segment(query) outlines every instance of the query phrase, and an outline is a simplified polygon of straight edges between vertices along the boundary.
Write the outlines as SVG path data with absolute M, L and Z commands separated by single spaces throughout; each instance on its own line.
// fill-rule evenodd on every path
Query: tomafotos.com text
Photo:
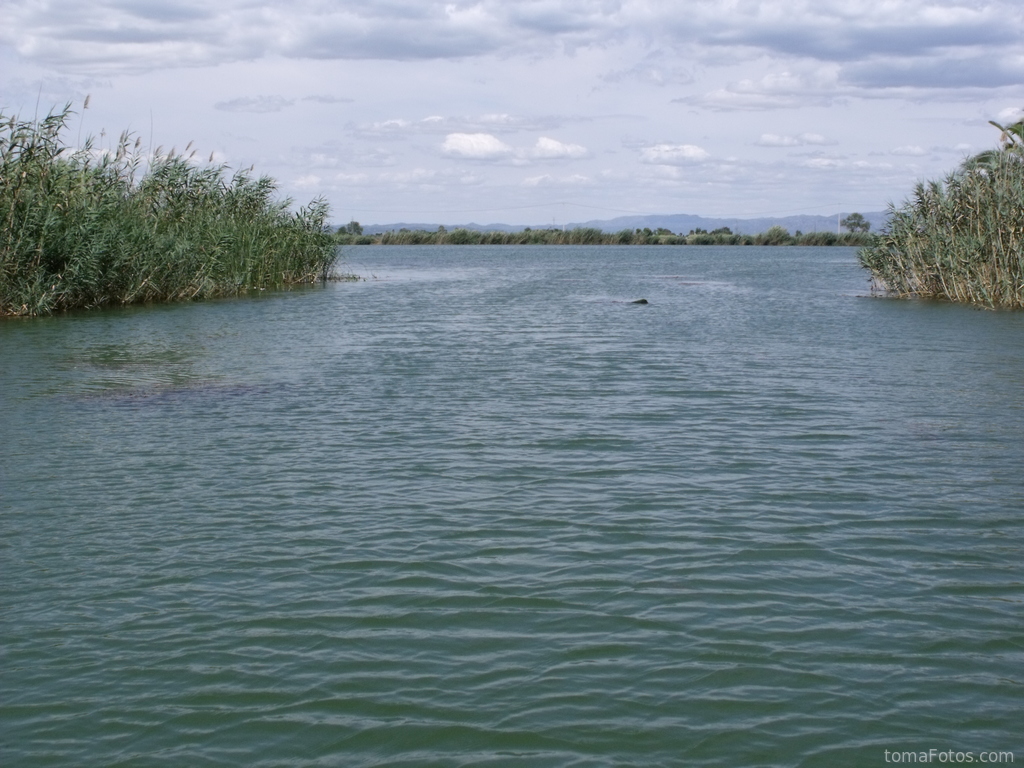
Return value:
M 1006 751 L 985 751 L 978 753 L 967 751 L 945 750 L 931 749 L 926 751 L 907 751 L 885 750 L 885 762 L 890 763 L 915 764 L 920 763 L 940 763 L 951 764 L 980 763 L 984 764 L 999 763 L 1014 763 L 1014 753 Z

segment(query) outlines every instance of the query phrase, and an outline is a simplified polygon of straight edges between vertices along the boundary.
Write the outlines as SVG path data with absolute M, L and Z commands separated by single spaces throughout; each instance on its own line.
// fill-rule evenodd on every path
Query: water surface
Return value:
M 870 298 L 853 249 L 721 247 L 405 247 L 351 248 L 347 266 L 364 280 L 239 300 L 106 311 L 0 322 L 0 763 L 5 765 L 204 766 L 829 766 L 885 764 L 884 750 L 1021 750 L 1024 697 L 1024 314 Z

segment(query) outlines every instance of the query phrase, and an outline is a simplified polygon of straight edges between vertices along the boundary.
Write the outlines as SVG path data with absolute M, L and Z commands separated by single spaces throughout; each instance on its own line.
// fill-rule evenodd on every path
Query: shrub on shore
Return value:
M 989 307 L 1024 307 L 1024 156 L 1021 141 L 1024 136 L 1024 120 L 1006 128 L 998 126 L 1003 132 L 1003 147 L 968 159 L 942 180 L 918 184 L 910 198 L 897 208 L 890 204 L 888 225 L 875 242 L 860 253 L 861 264 L 870 271 L 876 288 L 895 296 L 937 298 Z
M 336 260 L 336 245 L 324 227 L 329 208 L 319 199 L 295 213 L 289 213 L 290 200 L 274 201 L 274 180 L 241 172 L 229 177 L 224 166 L 198 166 L 179 153 L 144 155 L 132 137 L 123 133 L 114 151 L 96 151 L 91 141 L 76 150 L 67 146 L 61 138 L 72 113 L 69 106 L 35 123 L 0 115 L 0 315 L 40 315 L 71 308 L 217 297 L 328 278 Z

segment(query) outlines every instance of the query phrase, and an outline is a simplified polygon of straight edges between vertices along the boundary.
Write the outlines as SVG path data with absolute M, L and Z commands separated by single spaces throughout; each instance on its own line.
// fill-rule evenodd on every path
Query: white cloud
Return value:
M 824 67 L 817 65 L 802 64 L 800 69 L 795 68 L 767 74 L 758 79 L 745 78 L 701 95 L 679 98 L 677 102 L 718 110 L 762 110 L 789 109 L 805 106 L 830 106 L 850 89 L 840 89 L 837 79 L 839 70 L 836 66 Z
M 688 165 L 706 160 L 709 156 L 708 152 L 699 146 L 687 144 L 680 145 L 672 144 L 658 144 L 643 149 L 639 152 L 641 161 L 648 164 L 673 166 Z
M 801 142 L 796 137 L 790 136 L 782 136 L 774 134 L 762 134 L 759 140 L 754 143 L 757 145 L 767 147 L 792 147 L 801 146 Z
M 512 147 L 506 144 L 492 134 L 484 133 L 450 133 L 442 144 L 442 151 L 446 154 L 457 157 L 478 160 L 494 160 L 507 158 L 513 155 L 514 151 Z
M 755 145 L 765 147 L 794 147 L 812 145 L 824 146 L 838 143 L 817 133 L 802 133 L 796 136 L 786 135 L 779 135 L 767 133 L 762 135 L 755 143 Z
M 293 105 L 296 100 L 278 96 L 259 96 L 257 97 L 244 97 L 218 102 L 214 105 L 215 109 L 232 112 L 266 113 L 273 112 L 278 112 L 285 108 Z
M 348 130 L 354 135 L 366 137 L 396 137 L 418 134 L 486 133 L 490 134 L 499 133 L 507 134 L 528 131 L 550 130 L 559 126 L 561 119 L 553 116 L 526 117 L 503 114 L 485 114 L 478 116 L 447 116 L 433 115 L 420 119 L 394 118 L 386 120 L 347 126 Z
M 532 150 L 528 153 L 530 157 L 541 159 L 575 159 L 585 157 L 588 153 L 586 148 L 577 144 L 567 144 L 548 137 L 540 137 Z
M 840 160 L 835 158 L 817 157 L 805 160 L 802 164 L 803 166 L 814 169 L 831 169 L 841 167 L 844 163 Z
M 592 179 L 586 175 L 576 174 L 558 177 L 547 174 L 537 176 L 524 178 L 520 185 L 527 187 L 576 187 L 592 184 Z
M 891 149 L 889 154 L 898 155 L 919 157 L 929 154 L 926 150 L 919 146 L 915 145 L 904 145 Z
M 572 143 L 565 143 L 549 137 L 539 137 L 534 146 L 526 149 L 513 147 L 490 133 L 459 133 L 448 133 L 442 145 L 442 151 L 449 156 L 475 160 L 511 160 L 517 164 L 526 164 L 532 160 L 540 161 L 578 159 L 587 157 L 589 153 L 584 146 Z
M 1005 126 L 1012 124 L 1024 119 L 1024 109 L 1014 106 L 1002 110 L 995 116 L 995 122 Z

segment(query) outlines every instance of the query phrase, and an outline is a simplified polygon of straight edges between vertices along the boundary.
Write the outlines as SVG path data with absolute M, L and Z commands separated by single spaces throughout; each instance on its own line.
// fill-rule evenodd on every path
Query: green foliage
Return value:
M 519 245 L 534 244 L 557 245 L 821 245 L 862 246 L 868 244 L 870 238 L 864 234 L 824 232 L 792 236 L 783 228 L 776 227 L 758 235 L 738 235 L 725 226 L 710 232 L 700 229 L 694 230 L 688 235 L 677 235 L 664 228 L 653 231 L 647 228 L 608 233 L 596 228 L 575 228 L 571 230 L 526 228 L 519 232 L 483 232 L 461 228 L 449 231 L 441 227 L 435 232 L 403 229 L 374 236 L 354 237 L 341 230 L 334 237 L 339 244 L 432 245 Z
M 384 233 L 376 238 L 376 242 L 389 245 L 405 244 L 484 245 L 513 245 L 536 244 L 561 245 L 597 245 L 621 242 L 619 234 L 610 235 L 596 228 L 575 228 L 571 230 L 526 228 L 519 232 L 507 232 L 495 231 L 483 232 L 461 228 L 449 231 L 440 226 L 436 232 L 402 230 Z M 634 243 L 634 234 L 627 230 L 627 244 Z
M 249 290 L 327 279 L 334 267 L 336 248 L 324 225 L 329 211 L 325 202 L 317 199 L 293 215 L 287 211 L 291 201 L 273 201 L 274 180 L 241 172 L 227 178 L 225 166 L 199 167 L 183 156 L 174 154 L 153 157 L 145 174 L 141 170 L 146 160 L 129 134 L 123 133 L 114 151 L 96 151 L 91 141 L 76 151 L 62 144 L 61 135 L 71 114 L 70 105 L 38 122 L 26 122 L 0 114 L 0 315 L 38 315 L 73 308 L 234 295 Z
M 852 233 L 861 232 L 866 233 L 870 230 L 871 224 L 859 213 L 853 213 L 841 220 L 840 225 Z
M 890 206 L 887 228 L 860 256 L 862 265 L 870 271 L 876 286 L 893 295 L 931 297 L 992 307 L 1024 307 L 1024 162 L 1019 135 L 1015 130 L 1009 139 L 1004 128 L 1003 148 L 968 159 L 942 180 L 917 184 L 913 194 L 900 207 Z M 1010 127 L 1024 129 L 1024 123 Z
M 779 245 L 790 244 L 793 239 L 787 230 L 780 226 L 776 225 L 771 227 L 765 232 L 758 236 L 759 240 L 758 245 Z

